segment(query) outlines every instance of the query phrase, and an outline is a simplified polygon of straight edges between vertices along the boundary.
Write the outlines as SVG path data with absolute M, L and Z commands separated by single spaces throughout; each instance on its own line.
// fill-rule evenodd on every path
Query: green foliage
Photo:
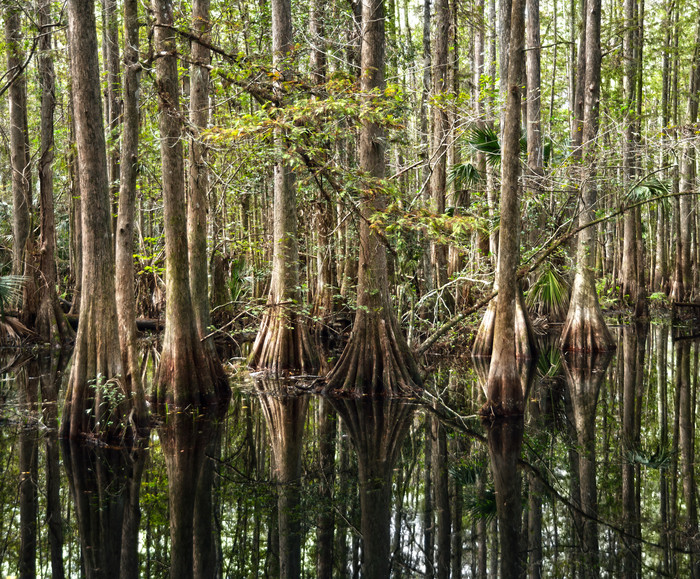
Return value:
M 561 350 L 557 346 L 553 346 L 541 350 L 538 357 L 536 369 L 538 374 L 544 378 L 551 378 L 559 374 L 562 368 Z
M 632 203 L 647 200 L 656 197 L 666 195 L 669 193 L 668 187 L 662 182 L 655 178 L 651 178 L 643 181 L 635 186 L 627 193 L 626 197 L 627 203 Z
M 16 304 L 21 300 L 23 289 L 26 283 L 26 276 L 10 275 L 0 276 L 0 317 L 5 316 L 5 310 Z
M 466 134 L 467 141 L 472 149 L 485 155 L 486 160 L 489 165 L 494 166 L 500 165 L 501 159 L 501 147 L 498 140 L 498 136 L 494 129 L 488 126 L 482 127 L 473 127 L 468 130 Z
M 646 467 L 657 470 L 667 469 L 670 465 L 673 454 L 670 450 L 663 448 L 659 448 L 658 445 L 654 452 L 650 454 L 642 450 L 628 450 L 626 454 L 627 461 L 631 464 L 639 464 Z
M 477 461 L 473 462 L 454 464 L 450 464 L 448 468 L 449 475 L 461 486 L 470 486 L 476 484 L 478 477 L 486 472 L 486 466 L 483 461 Z
M 485 180 L 484 176 L 479 171 L 479 170 L 470 163 L 460 163 L 449 167 L 447 185 L 454 184 L 459 187 L 469 187 L 474 186 Z
M 474 521 L 482 520 L 489 522 L 495 519 L 497 515 L 497 509 L 495 491 L 492 487 L 484 491 L 483 497 L 476 496 L 465 503 L 465 514 L 469 520 Z
M 569 296 L 570 293 L 568 284 L 564 278 L 550 262 L 543 267 L 539 276 L 529 291 L 526 298 L 526 302 L 528 306 L 542 315 L 547 315 L 560 319 L 564 317 L 568 308 Z

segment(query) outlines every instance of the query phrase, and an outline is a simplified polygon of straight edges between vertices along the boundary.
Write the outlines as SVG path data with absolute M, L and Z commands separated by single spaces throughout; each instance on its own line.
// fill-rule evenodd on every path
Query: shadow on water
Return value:
M 341 577 L 637 577 L 700 577 L 700 545 L 698 540 L 696 415 L 700 352 L 697 342 L 673 337 L 667 325 L 619 327 L 615 356 L 564 354 L 545 344 L 535 365 L 520 369 L 527 408 L 524 419 L 493 421 L 480 419 L 482 368 L 465 363 L 440 365 L 431 378 L 429 403 L 392 399 L 334 398 L 300 394 L 294 383 L 262 381 L 237 385 L 230 406 L 213 413 L 178 412 L 161 417 L 142 448 L 126 449 L 59 443 L 57 433 L 59 387 L 67 359 L 56 353 L 24 360 L 2 354 L 0 428 L 1 576 L 46 577 Z

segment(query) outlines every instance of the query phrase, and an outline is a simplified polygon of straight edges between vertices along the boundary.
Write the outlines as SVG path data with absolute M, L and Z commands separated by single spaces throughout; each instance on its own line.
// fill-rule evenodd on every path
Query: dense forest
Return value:
M 146 398 L 156 405 L 206 405 L 228 396 L 221 343 L 246 356 L 250 368 L 273 376 L 320 375 L 323 392 L 410 396 L 420 389 L 429 354 L 472 348 L 473 355 L 491 357 L 486 414 L 522 414 L 523 399 L 517 360 L 534 356 L 534 333 L 563 322 L 560 343 L 565 350 L 600 352 L 615 348 L 600 305 L 643 319 L 651 306 L 692 304 L 699 284 L 696 193 L 700 36 L 698 7 L 675 0 L 649 4 L 633 0 L 606 5 L 597 0 L 539 4 L 538 0 L 402 3 L 393 0 L 338 3 L 274 1 L 260 4 L 115 0 L 3 2 L 7 71 L 3 78 L 2 220 L 2 321 L 5 338 L 75 343 L 61 430 L 71 437 L 125 425 L 101 414 L 129 415 L 134 429 L 147 422 Z M 145 389 L 137 347 L 137 321 L 164 326 L 156 381 Z M 118 404 L 103 404 L 101 383 L 118 382 Z
M 700 576 L 695 448 L 700 358 L 697 326 L 678 320 L 698 317 L 700 281 L 697 201 L 700 79 L 700 4 L 679 0 L 547 0 L 351 0 L 347 2 L 114 0 L 1 0 L 6 68 L 0 80 L 0 337 L 0 408 L 1 574 L 38 576 L 250 577 L 630 576 Z M 48 533 L 38 532 L 41 510 Z

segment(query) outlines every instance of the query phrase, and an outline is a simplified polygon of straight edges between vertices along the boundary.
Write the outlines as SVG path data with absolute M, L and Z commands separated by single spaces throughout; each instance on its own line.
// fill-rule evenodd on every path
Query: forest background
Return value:
M 136 350 L 136 318 L 165 319 L 159 376 L 150 398 L 181 406 L 216 400 L 225 391 L 213 337 L 241 340 L 257 333 L 248 362 L 276 374 L 327 372 L 329 388 L 378 393 L 410 393 L 422 382 L 415 359 L 431 350 L 442 353 L 471 345 L 479 309 L 491 303 L 473 347 L 476 354 L 495 354 L 488 386 L 491 406 L 516 413 L 523 403 L 493 385 L 514 382 L 515 357 L 527 357 L 533 327 L 566 321 L 564 345 L 580 351 L 611 348 L 597 302 L 645 316 L 649 305 L 693 302 L 699 277 L 696 204 L 700 43 L 699 6 L 686 1 L 556 2 L 519 1 L 321 3 L 274 0 L 270 3 L 89 1 L 23 3 L 3 1 L 7 70 L 1 85 L 3 115 L 0 173 L 3 329 L 9 336 L 31 330 L 50 342 L 73 339 L 62 305 L 80 315 L 63 427 L 70 436 L 106 424 L 100 382 L 118 376 L 137 420 L 146 413 Z M 493 283 L 506 298 L 498 315 Z M 527 303 L 520 300 L 516 279 L 520 277 Z M 337 347 L 350 337 L 341 357 Z

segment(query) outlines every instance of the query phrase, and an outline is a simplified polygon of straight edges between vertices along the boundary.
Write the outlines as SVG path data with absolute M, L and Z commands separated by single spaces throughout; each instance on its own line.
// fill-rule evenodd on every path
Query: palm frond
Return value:
M 495 489 L 485 489 L 483 497 L 475 497 L 464 505 L 467 517 L 473 521 L 483 520 L 489 522 L 496 518 L 497 514 L 497 509 L 495 493 Z
M 5 310 L 14 306 L 19 303 L 22 297 L 23 289 L 26 283 L 26 276 L 10 275 L 5 276 L 0 276 L 0 316 L 4 316 Z
M 529 307 L 544 315 L 549 315 L 559 319 L 565 315 L 568 308 L 569 296 L 569 287 L 566 281 L 551 264 L 547 264 L 542 270 L 541 274 L 530 289 L 526 298 L 526 302 Z
M 501 147 L 498 140 L 498 136 L 494 129 L 488 126 L 482 127 L 473 127 L 466 132 L 467 143 L 476 151 L 484 154 L 486 159 L 487 163 L 493 166 L 500 164 L 501 158 Z
M 451 464 L 448 468 L 448 472 L 458 485 L 463 486 L 470 486 L 476 484 L 478 476 L 486 471 L 486 466 L 483 461 L 476 461 L 467 463 Z
M 667 186 L 662 182 L 655 178 L 651 178 L 641 182 L 634 187 L 627 193 L 626 198 L 628 202 L 634 202 L 641 201 L 660 196 L 667 195 L 669 191 Z
M 458 163 L 450 167 L 448 173 L 448 185 L 453 183 L 460 187 L 468 187 L 473 186 L 484 180 L 484 177 L 476 167 L 470 163 Z

